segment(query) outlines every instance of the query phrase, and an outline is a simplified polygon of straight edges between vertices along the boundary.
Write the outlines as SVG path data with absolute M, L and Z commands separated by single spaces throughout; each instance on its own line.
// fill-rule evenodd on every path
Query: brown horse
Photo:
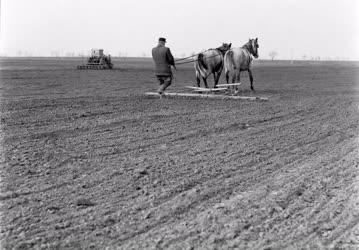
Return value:
M 240 82 L 240 71 L 248 71 L 251 85 L 251 89 L 254 90 L 253 85 L 253 78 L 251 68 L 252 56 L 258 59 L 258 49 L 259 47 L 258 42 L 258 38 L 254 39 L 251 39 L 244 45 L 240 48 L 233 48 L 227 51 L 224 57 L 224 64 L 225 70 L 226 82 L 229 83 L 229 76 L 230 72 L 233 72 L 232 81 L 233 83 Z M 237 92 L 239 87 L 236 87 Z
M 226 52 L 231 48 L 231 44 L 224 43 L 219 47 L 214 49 L 210 49 L 206 51 L 199 54 L 196 59 L 194 65 L 196 73 L 197 86 L 200 87 L 200 79 L 201 77 L 206 88 L 208 88 L 207 77 L 212 73 L 214 77 L 214 88 L 216 88 L 223 68 L 223 57 Z

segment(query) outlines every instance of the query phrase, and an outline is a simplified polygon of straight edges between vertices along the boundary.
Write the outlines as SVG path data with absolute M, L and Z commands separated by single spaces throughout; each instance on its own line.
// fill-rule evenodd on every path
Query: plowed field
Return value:
M 181 249 L 359 249 L 359 67 L 357 63 L 341 62 L 276 62 L 256 61 L 253 69 L 255 93 L 250 91 L 247 73 L 243 74 L 240 95 L 269 97 L 269 101 L 223 100 L 177 98 L 152 98 L 144 96 L 143 92 L 157 90 L 156 80 L 153 75 L 151 59 L 125 59 L 114 62 L 117 69 L 110 71 L 82 71 L 74 69 L 80 60 L 30 59 L 11 59 L 1 59 L 0 83 L 1 99 L 0 107 L 1 123 L 1 246 L 5 249 L 41 248 L 46 249 Z M 175 80 L 169 91 L 185 92 L 184 85 L 193 85 L 194 73 L 192 65 L 179 67 Z

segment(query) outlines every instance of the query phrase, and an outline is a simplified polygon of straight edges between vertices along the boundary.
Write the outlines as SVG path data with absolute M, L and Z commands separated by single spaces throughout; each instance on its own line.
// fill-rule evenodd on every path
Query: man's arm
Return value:
M 166 56 L 169 64 L 174 66 L 175 64 L 173 56 L 169 48 L 167 50 Z

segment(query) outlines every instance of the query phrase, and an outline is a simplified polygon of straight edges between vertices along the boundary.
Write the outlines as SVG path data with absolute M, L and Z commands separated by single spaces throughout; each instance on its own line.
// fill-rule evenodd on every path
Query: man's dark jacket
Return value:
M 160 76 L 170 76 L 173 74 L 172 73 L 170 65 L 174 65 L 174 59 L 169 48 L 161 44 L 158 44 L 158 46 L 153 48 L 152 51 L 152 56 L 155 63 L 155 75 Z

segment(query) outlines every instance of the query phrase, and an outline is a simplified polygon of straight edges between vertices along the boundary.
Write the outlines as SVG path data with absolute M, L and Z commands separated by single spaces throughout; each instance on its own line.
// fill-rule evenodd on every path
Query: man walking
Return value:
M 165 47 L 166 39 L 161 37 L 160 39 L 159 37 L 158 45 L 152 49 L 152 56 L 155 63 L 155 75 L 156 75 L 159 82 L 160 86 L 157 92 L 161 95 L 167 87 L 171 85 L 172 81 L 172 77 L 171 64 L 174 68 L 175 66 L 174 59 L 169 48 Z

